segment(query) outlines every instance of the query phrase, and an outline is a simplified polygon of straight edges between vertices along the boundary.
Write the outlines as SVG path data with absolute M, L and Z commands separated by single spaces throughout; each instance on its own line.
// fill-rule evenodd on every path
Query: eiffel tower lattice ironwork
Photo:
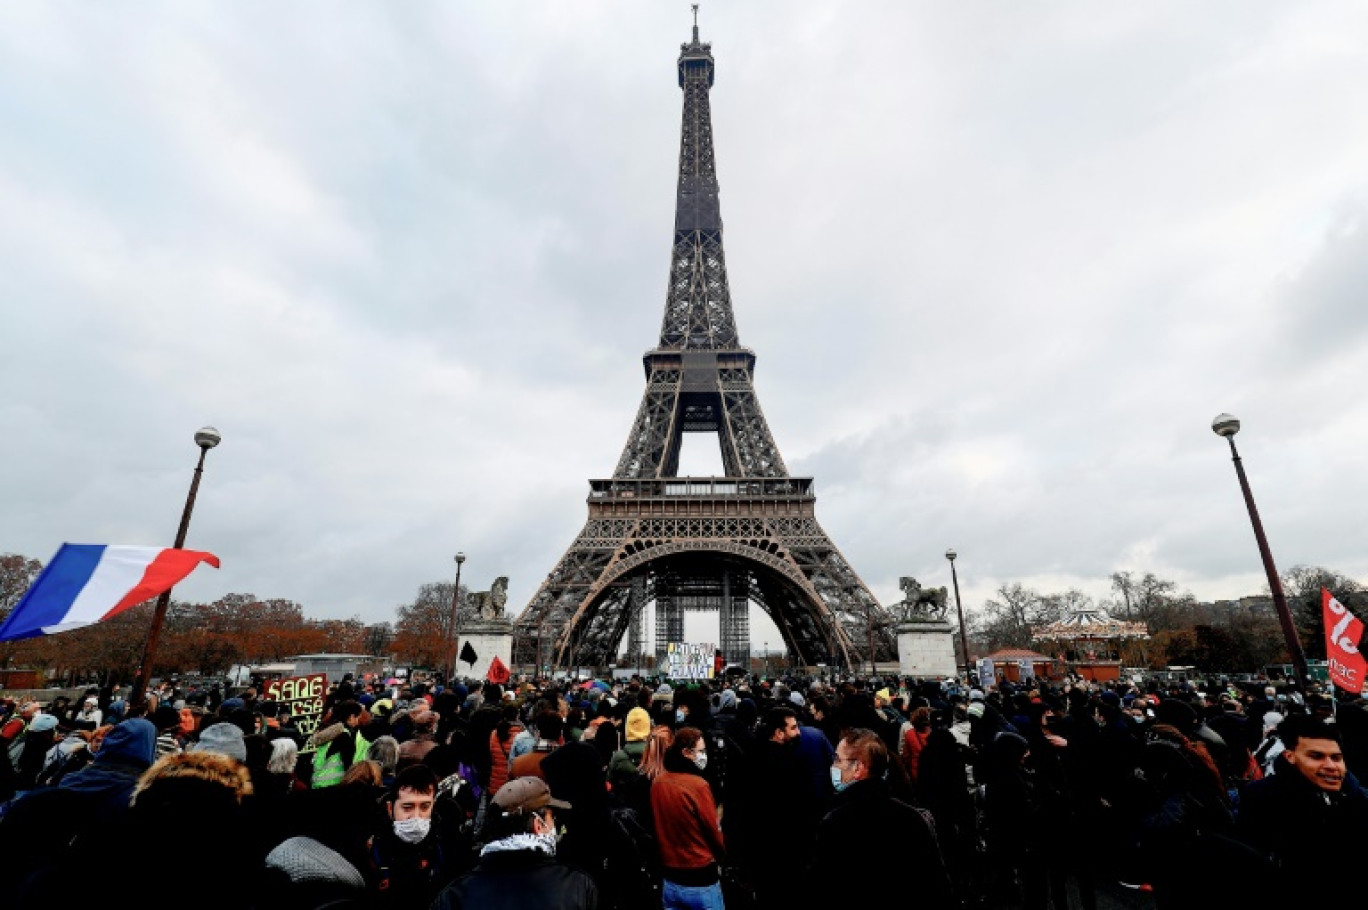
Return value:
M 790 476 L 762 412 L 753 385 L 756 355 L 740 345 L 727 281 L 709 100 L 715 70 L 710 44 L 700 43 L 695 23 L 692 43 L 683 44 L 677 67 L 683 105 L 676 216 L 667 298 L 658 347 L 645 354 L 646 391 L 612 479 L 590 480 L 588 523 L 516 620 L 513 658 L 519 665 L 604 666 L 612 664 L 625 635 L 633 659 L 645 649 L 643 619 L 647 604 L 654 604 L 657 659 L 668 641 L 682 641 L 684 611 L 704 609 L 720 612 L 720 647 L 727 661 L 749 667 L 748 605 L 754 601 L 774 620 L 787 647 L 800 663 L 852 666 L 896 657 L 891 615 L 880 606 L 816 520 L 813 479 Z M 726 477 L 682 478 L 676 475 L 683 432 L 717 433 Z

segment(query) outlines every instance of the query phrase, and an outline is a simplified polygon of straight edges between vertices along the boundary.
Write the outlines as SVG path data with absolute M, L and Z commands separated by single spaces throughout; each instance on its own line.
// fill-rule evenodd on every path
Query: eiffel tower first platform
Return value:
M 749 667 L 749 603 L 756 603 L 772 618 L 796 662 L 848 667 L 897 658 L 890 618 L 817 522 L 813 478 L 791 477 L 762 413 L 753 384 L 756 356 L 739 342 L 727 281 L 709 101 L 715 70 L 710 44 L 700 43 L 695 23 L 692 42 L 682 46 L 677 69 L 683 104 L 676 215 L 667 297 L 658 347 L 644 354 L 646 390 L 612 479 L 590 480 L 587 523 L 516 621 L 513 658 L 516 665 L 612 666 L 625 636 L 629 663 L 647 651 L 644 630 L 647 604 L 654 604 L 654 651 L 659 661 L 668 642 L 683 641 L 683 616 L 687 611 L 712 610 L 720 612 L 720 646 L 727 662 Z M 726 477 L 678 477 L 682 433 L 716 433 Z

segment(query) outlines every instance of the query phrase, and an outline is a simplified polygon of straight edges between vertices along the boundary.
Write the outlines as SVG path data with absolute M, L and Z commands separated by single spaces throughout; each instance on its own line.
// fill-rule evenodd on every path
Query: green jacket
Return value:
M 635 777 L 639 772 L 639 768 L 646 746 L 646 742 L 639 741 L 625 743 L 624 748 L 614 752 L 610 759 L 607 776 L 608 780 L 612 782 Z
M 321 737 L 315 737 L 317 748 L 314 754 L 313 764 L 312 787 L 316 789 L 340 784 L 346 772 L 341 755 L 330 751 L 331 742 L 336 736 L 328 736 L 325 742 Z M 355 749 L 352 758 L 352 764 L 365 760 L 371 743 L 357 729 L 355 736 Z

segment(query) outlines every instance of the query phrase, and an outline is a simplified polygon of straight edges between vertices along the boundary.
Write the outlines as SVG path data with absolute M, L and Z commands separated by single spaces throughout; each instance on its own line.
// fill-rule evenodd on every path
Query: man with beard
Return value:
M 806 904 L 801 895 L 798 869 L 810 846 L 817 824 L 826 808 L 823 801 L 813 798 L 803 759 L 798 748 L 800 730 L 796 713 L 786 706 L 769 709 L 762 718 L 758 735 L 762 742 L 751 789 L 749 811 L 764 834 L 748 845 L 748 877 L 754 884 L 761 908 L 787 908 Z

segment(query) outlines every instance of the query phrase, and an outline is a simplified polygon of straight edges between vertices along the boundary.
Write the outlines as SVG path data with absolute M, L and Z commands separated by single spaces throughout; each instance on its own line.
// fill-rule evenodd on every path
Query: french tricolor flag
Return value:
M 68 631 L 108 619 L 129 608 L 168 591 L 204 561 L 218 569 L 219 558 L 209 552 L 136 546 L 64 544 L 0 626 L 0 642 Z

